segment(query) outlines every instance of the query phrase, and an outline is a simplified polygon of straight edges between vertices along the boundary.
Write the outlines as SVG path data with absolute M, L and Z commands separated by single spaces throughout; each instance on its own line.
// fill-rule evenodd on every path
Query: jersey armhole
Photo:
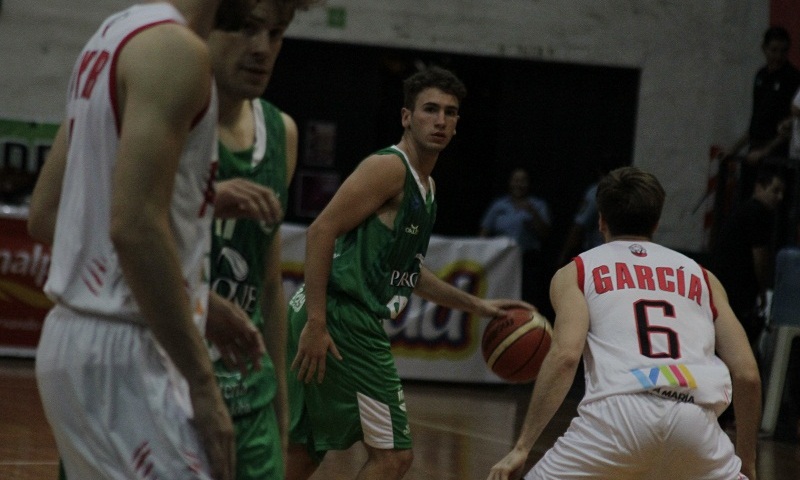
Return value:
M 584 290 L 585 276 L 585 268 L 581 256 L 577 256 L 573 259 L 576 264 L 577 270 L 577 277 L 578 287 L 581 292 L 585 294 Z
M 701 266 L 701 269 L 703 274 L 704 280 L 708 289 L 709 295 L 709 299 L 710 307 L 712 315 L 712 319 L 715 321 L 717 319 L 718 313 L 714 302 L 713 293 L 711 288 L 707 270 Z

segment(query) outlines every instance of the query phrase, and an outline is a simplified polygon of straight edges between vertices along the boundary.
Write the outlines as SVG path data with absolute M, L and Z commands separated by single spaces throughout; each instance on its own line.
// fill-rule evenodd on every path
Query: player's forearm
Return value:
M 758 432 L 760 424 L 760 416 L 762 408 L 761 399 L 761 384 L 757 369 L 740 374 L 734 374 L 732 378 L 733 384 L 733 402 L 736 419 L 736 452 L 744 464 L 755 468 Z
M 268 281 L 266 285 L 263 310 L 264 322 L 264 330 L 263 335 L 268 353 L 275 368 L 277 387 L 276 401 L 274 403 L 282 436 L 288 434 L 288 394 L 286 380 L 286 347 L 288 330 L 287 309 L 283 288 L 281 282 L 280 270 L 278 269 L 277 280 Z
M 425 267 L 421 267 L 419 280 L 413 292 L 424 299 L 444 307 L 469 312 L 476 312 L 479 308 L 480 299 L 459 289 L 452 285 L 440 279 L 431 271 Z
M 127 222 L 123 220 L 115 222 L 111 235 L 125 278 L 133 293 L 143 318 L 157 340 L 180 372 L 187 380 L 192 391 L 200 390 L 205 391 L 211 387 L 216 388 L 207 348 L 198 329 L 192 319 L 192 313 L 178 261 L 177 250 L 166 222 L 145 221 Z M 141 213 L 141 217 L 146 217 L 146 213 Z
M 307 230 L 306 245 L 306 253 L 304 274 L 306 305 L 309 321 L 325 321 L 327 285 L 330 275 L 335 242 L 335 236 L 328 230 L 313 223 Z
M 564 400 L 572 384 L 580 357 L 563 353 L 555 342 L 543 363 L 538 377 L 536 381 L 520 436 L 516 443 L 514 448 L 522 452 L 529 452 Z

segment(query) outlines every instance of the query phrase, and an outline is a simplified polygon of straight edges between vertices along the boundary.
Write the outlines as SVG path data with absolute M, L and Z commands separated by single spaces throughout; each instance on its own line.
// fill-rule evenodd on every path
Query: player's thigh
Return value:
M 650 405 L 638 401 L 638 395 L 619 395 L 598 400 L 578 407 L 578 417 L 574 418 L 566 432 L 532 469 L 525 477 L 526 480 L 558 479 L 562 480 L 591 478 L 596 479 L 621 480 L 641 478 L 651 465 L 646 452 L 657 447 L 657 440 L 649 419 L 658 413 L 650 411 Z
M 698 480 L 735 479 L 741 470 L 741 461 L 735 454 L 735 448 L 729 437 L 720 427 L 713 411 L 688 403 L 675 403 L 669 413 L 666 422 L 669 428 L 664 445 L 662 465 L 657 470 L 664 475 L 657 478 L 690 478 Z
M 380 321 L 352 306 L 340 305 L 328 317 L 329 331 L 344 359 L 336 360 L 329 357 L 324 381 L 319 384 L 312 383 L 305 386 L 306 391 L 305 398 L 315 441 L 319 446 L 328 449 L 346 448 L 355 441 L 363 440 L 366 444 L 381 449 L 407 449 L 412 447 L 403 390 L 391 350 L 391 345 Z
M 191 470 L 193 478 L 208 478 L 206 456 L 190 423 L 190 410 L 185 382 L 173 368 L 169 368 L 148 331 L 139 325 L 82 317 L 62 310 L 49 323 L 40 348 L 42 364 L 37 367 L 37 379 L 44 392 L 59 391 L 59 396 L 46 398 L 48 393 L 43 394 L 45 409 L 52 426 L 68 478 L 136 478 L 148 472 L 163 478 L 177 478 Z

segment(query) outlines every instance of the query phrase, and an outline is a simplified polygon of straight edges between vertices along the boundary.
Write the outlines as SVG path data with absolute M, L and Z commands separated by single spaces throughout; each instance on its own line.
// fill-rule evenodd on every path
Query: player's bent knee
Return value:
M 410 449 L 397 450 L 399 449 L 378 449 L 367 446 L 370 459 L 375 462 L 380 464 L 386 470 L 395 472 L 401 476 L 405 474 L 410 468 L 413 461 L 413 451 Z
M 304 480 L 308 478 L 315 472 L 319 465 L 312 457 L 309 453 L 305 445 L 293 444 L 288 445 L 288 456 L 286 464 L 286 480 Z

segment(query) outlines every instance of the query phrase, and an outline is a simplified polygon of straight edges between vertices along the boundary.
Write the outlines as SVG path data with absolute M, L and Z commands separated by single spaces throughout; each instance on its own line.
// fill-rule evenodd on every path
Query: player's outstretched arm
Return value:
M 715 321 L 716 349 L 718 355 L 730 370 L 733 387 L 733 403 L 736 420 L 736 452 L 742 461 L 742 472 L 751 480 L 756 479 L 756 456 L 758 433 L 762 408 L 761 399 L 761 383 L 758 367 L 744 329 L 729 305 L 727 294 L 719 281 L 712 273 L 708 272 L 713 298 L 717 311 L 717 317 Z
M 522 300 L 510 299 L 483 299 L 463 291 L 439 278 L 426 267 L 422 266 L 420 270 L 420 279 L 414 291 L 418 296 L 436 304 L 449 308 L 468 312 L 487 317 L 492 317 L 504 315 L 508 309 L 521 308 L 536 310 L 534 306 Z
M 572 384 L 583 350 L 588 332 L 589 322 L 588 307 L 577 283 L 577 271 L 574 261 L 557 272 L 552 280 L 550 292 L 552 304 L 556 313 L 551 348 L 544 360 L 539 375 L 536 380 L 528 409 L 519 438 L 511 451 L 492 468 L 487 480 L 507 480 L 515 472 L 523 467 L 531 449 L 562 403 Z

